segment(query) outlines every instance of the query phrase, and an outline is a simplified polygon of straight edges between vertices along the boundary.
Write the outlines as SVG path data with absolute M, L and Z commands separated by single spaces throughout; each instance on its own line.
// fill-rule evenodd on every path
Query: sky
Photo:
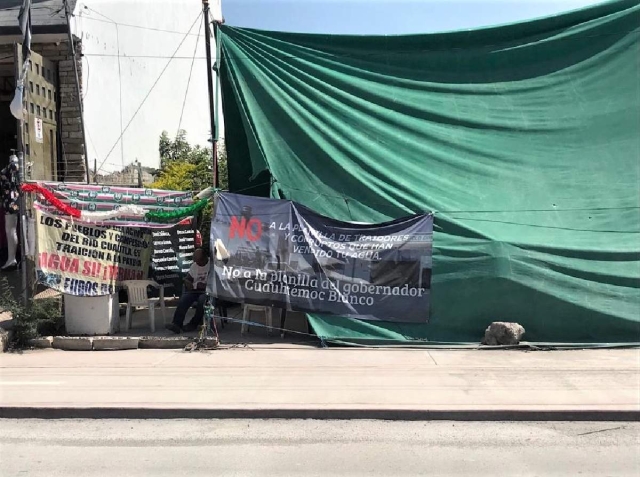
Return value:
M 421 33 L 466 29 L 513 22 L 551 15 L 603 2 L 599 0 L 413 0 L 222 0 L 222 9 L 226 24 L 234 26 L 271 30 L 314 33 L 355 34 L 398 34 Z
M 206 75 L 204 41 L 197 41 L 198 35 L 189 35 L 183 43 L 184 34 L 200 12 L 201 3 L 193 0 L 81 0 L 81 18 L 83 29 L 84 65 L 87 69 L 85 80 L 85 114 L 90 156 L 108 171 L 117 169 L 138 159 L 146 166 L 157 167 L 159 161 L 157 145 L 161 131 L 168 131 L 172 136 L 179 128 L 187 130 L 187 139 L 193 144 L 208 145 L 209 115 L 206 97 Z M 227 24 L 258 29 L 316 33 L 351 34 L 394 34 L 425 33 L 473 28 L 525 20 L 559 13 L 599 2 L 595 0 L 222 0 L 222 10 Z M 102 96 L 118 98 L 122 92 L 122 101 L 103 102 Z M 178 58 L 168 64 L 167 55 L 175 51 Z M 224 121 L 220 115 L 219 133 L 224 138 Z M 191 59 L 195 53 L 197 57 L 193 69 Z M 213 11 L 218 0 L 211 0 Z M 148 28 L 143 31 L 131 25 Z

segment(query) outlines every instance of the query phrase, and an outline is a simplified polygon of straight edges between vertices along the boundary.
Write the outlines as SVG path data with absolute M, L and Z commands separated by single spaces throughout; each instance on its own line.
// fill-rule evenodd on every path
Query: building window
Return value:
M 48 91 L 48 99 L 51 100 L 52 98 L 52 94 L 50 88 Z
M 30 84 L 30 92 L 33 93 L 34 91 L 34 87 L 33 82 L 28 83 Z
M 40 86 L 38 85 L 36 85 L 36 95 L 40 95 Z
M 30 149 L 29 144 L 25 144 L 25 152 L 27 156 L 30 155 Z
M 40 72 L 40 67 L 37 63 L 36 66 L 36 74 L 38 74 L 39 76 Z
M 50 109 L 49 112 L 49 119 L 52 120 L 53 120 L 53 110 Z
M 41 116 L 41 107 L 38 105 L 36 105 L 36 108 L 37 116 Z
M 47 108 L 43 108 L 43 118 L 46 119 L 47 119 Z
M 30 103 L 30 110 L 31 114 L 34 114 L 35 110 L 34 105 L 33 103 Z
M 49 70 L 47 68 L 43 68 L 44 72 L 45 79 L 49 80 Z

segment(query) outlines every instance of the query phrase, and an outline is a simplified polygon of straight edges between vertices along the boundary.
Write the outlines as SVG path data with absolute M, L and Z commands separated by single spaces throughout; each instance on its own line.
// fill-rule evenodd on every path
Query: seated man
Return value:
M 184 291 L 178 302 L 172 323 L 168 324 L 165 328 L 179 334 L 181 330 L 188 331 L 196 330 L 202 323 L 204 315 L 204 308 L 207 298 L 205 293 L 210 265 L 207 253 L 203 249 L 199 248 L 194 251 L 194 260 L 187 275 L 184 280 Z M 195 315 L 187 325 L 182 326 L 187 312 L 194 303 L 197 303 Z

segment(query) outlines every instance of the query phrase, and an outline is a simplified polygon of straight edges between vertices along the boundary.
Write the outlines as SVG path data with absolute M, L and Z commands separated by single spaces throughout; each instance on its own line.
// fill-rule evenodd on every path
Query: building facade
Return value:
M 32 67 L 25 88 L 25 121 L 21 133 L 9 110 L 21 61 L 16 43 L 21 39 L 17 18 L 22 0 L 0 0 L 0 165 L 7 162 L 12 149 L 24 149 L 29 167 L 27 177 L 34 180 L 84 181 L 86 176 L 85 157 L 86 152 L 90 178 L 107 176 L 137 162 L 144 167 L 155 168 L 159 166 L 158 140 L 163 130 L 173 136 L 181 129 L 187 130 L 187 138 L 191 144 L 209 145 L 210 127 L 206 82 L 205 45 L 200 3 L 181 0 L 164 0 L 157 2 L 126 0 L 69 0 L 72 29 L 83 100 L 87 151 L 84 150 L 83 134 L 63 0 L 40 0 L 32 2 Z
M 25 152 L 26 178 L 36 180 L 52 180 L 83 181 L 86 176 L 82 130 L 80 122 L 80 112 L 71 52 L 69 45 L 66 20 L 62 0 L 48 0 L 32 3 L 32 54 L 31 63 L 24 86 L 24 121 L 16 121 L 10 113 L 9 105 L 14 96 L 16 80 L 20 73 L 22 61 L 19 42 L 21 37 L 17 24 L 17 16 L 22 1 L 1 2 L 0 10 L 0 167 L 7 163 L 12 150 L 21 150 Z M 78 73 L 82 82 L 81 42 L 79 38 L 73 38 L 77 54 Z M 70 0 L 69 7 L 74 9 L 76 1 Z

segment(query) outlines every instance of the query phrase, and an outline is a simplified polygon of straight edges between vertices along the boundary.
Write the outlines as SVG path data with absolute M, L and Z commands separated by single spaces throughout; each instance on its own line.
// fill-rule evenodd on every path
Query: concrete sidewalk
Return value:
M 233 348 L 191 353 L 169 350 L 144 350 L 109 352 L 69 352 L 46 350 L 0 355 L 0 417 L 274 417 L 511 420 L 640 420 L 640 350 L 559 351 L 555 352 L 333 349 L 268 349 Z

